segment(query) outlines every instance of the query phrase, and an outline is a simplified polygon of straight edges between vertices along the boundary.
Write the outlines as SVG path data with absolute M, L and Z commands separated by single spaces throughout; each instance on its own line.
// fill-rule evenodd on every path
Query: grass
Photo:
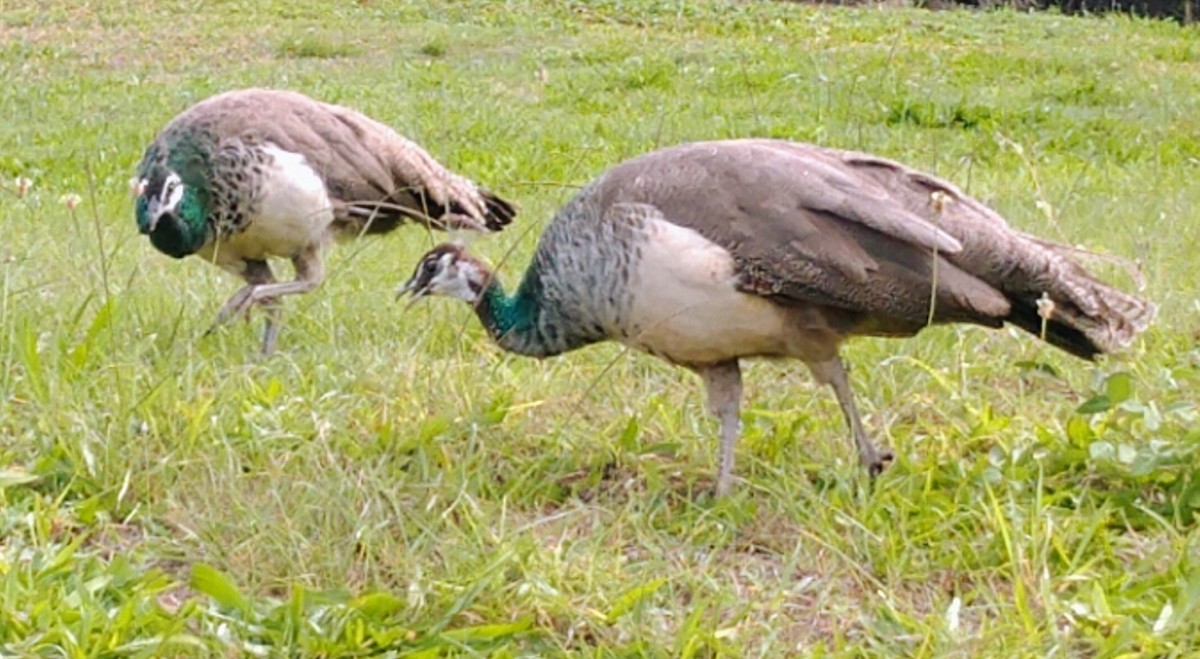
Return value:
M 450 654 L 629 656 L 911 655 L 916 656 L 1188 656 L 1196 651 L 1200 598 L 1200 427 L 1197 423 L 1200 209 L 1200 38 L 1171 23 L 1016 14 L 820 8 L 784 3 L 665 2 L 501 3 L 144 2 L 52 2 L 0 4 L 0 236 L 0 654 L 68 656 Z M 257 361 L 258 323 L 201 336 L 236 282 L 200 260 L 170 261 L 136 235 L 126 181 L 155 131 L 185 106 L 222 89 L 252 85 L 288 87 L 359 108 L 420 142 L 454 168 L 521 202 L 521 220 L 501 236 L 475 244 L 514 283 L 543 226 L 574 188 L 620 159 L 681 140 L 755 135 L 791 138 L 881 153 L 954 179 L 1028 231 L 1140 262 L 1159 321 L 1124 354 L 1087 365 L 1015 332 L 940 327 L 910 341 L 856 340 L 845 351 L 870 429 L 899 459 L 873 486 L 860 473 L 834 400 L 796 364 L 756 363 L 749 369 L 736 494 L 716 503 L 703 494 L 715 470 L 716 436 L 696 377 L 610 344 L 542 362 L 502 355 L 460 304 L 427 302 L 404 314 L 390 292 L 437 237 L 415 229 L 340 247 L 321 291 L 289 304 L 278 356 Z M 1100 266 L 1107 277 L 1132 287 L 1123 270 Z

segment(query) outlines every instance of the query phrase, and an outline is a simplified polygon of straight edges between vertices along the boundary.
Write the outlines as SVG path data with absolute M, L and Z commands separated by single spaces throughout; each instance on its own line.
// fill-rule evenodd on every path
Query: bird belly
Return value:
M 254 211 L 243 228 L 201 251 L 201 255 L 224 262 L 227 258 L 261 260 L 271 256 L 291 258 L 308 248 L 328 242 L 330 234 L 329 228 L 334 218 L 332 205 L 323 181 L 301 155 L 269 145 L 265 149 L 268 155 L 264 163 L 261 181 L 256 200 L 251 204 Z
M 676 363 L 694 365 L 710 364 L 749 356 L 784 356 L 794 352 L 790 310 L 761 297 L 741 293 L 735 286 L 734 260 L 725 249 L 693 230 L 664 220 L 650 220 L 647 224 L 640 259 L 633 263 L 629 288 L 631 297 L 621 336 L 624 342 Z

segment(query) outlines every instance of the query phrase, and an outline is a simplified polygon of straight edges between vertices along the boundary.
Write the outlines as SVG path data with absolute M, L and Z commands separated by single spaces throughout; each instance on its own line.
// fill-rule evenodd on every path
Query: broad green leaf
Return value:
M 1112 402 L 1107 395 L 1097 395 L 1086 401 L 1076 409 L 1077 414 L 1093 414 L 1109 410 L 1112 406 Z
M 1044 374 L 1053 377 L 1060 377 L 1057 371 L 1052 365 L 1042 362 L 1031 360 L 1016 361 L 1015 366 L 1026 371 L 1031 371 Z
M 512 397 L 510 393 L 504 393 L 493 399 L 485 408 L 483 412 L 480 416 L 480 422 L 486 425 L 494 425 L 502 423 L 507 416 L 511 409 L 511 399 Z
M 22 471 L 12 470 L 0 470 L 0 489 L 32 483 L 39 480 L 39 476 Z
M 164 637 L 158 636 L 140 639 L 112 648 L 113 652 L 117 654 L 128 654 L 149 649 L 162 649 L 168 646 L 184 646 L 195 649 L 202 650 L 207 647 L 201 639 L 191 634 L 179 633 Z
M 511 623 L 502 623 L 481 625 L 454 629 L 442 632 L 440 636 L 447 639 L 465 643 L 485 641 L 490 641 L 524 632 L 532 627 L 532 619 L 522 619 Z
M 669 442 L 660 442 L 646 446 L 639 451 L 640 455 L 646 455 L 655 454 L 670 457 L 674 457 L 679 451 L 682 445 L 678 442 Z
M 1132 376 L 1127 372 L 1117 372 L 1108 377 L 1105 384 L 1106 395 L 1112 405 L 1118 404 L 1128 399 L 1132 396 L 1133 387 Z
M 1090 443 L 1089 450 L 1089 454 L 1093 460 L 1098 460 L 1109 461 L 1113 460 L 1116 451 L 1113 445 L 1109 442 L 1101 440 Z
M 1179 497 L 1180 502 L 1188 508 L 1200 511 L 1200 470 L 1192 474 L 1191 480 Z
M 350 604 L 350 608 L 355 609 L 367 616 L 376 619 L 385 617 L 403 609 L 405 605 L 404 601 L 390 593 L 378 592 L 359 597 Z
M 625 451 L 634 451 L 637 447 L 637 440 L 640 434 L 640 425 L 636 416 L 631 416 L 622 431 L 618 439 L 618 443 Z
M 1068 437 L 1077 445 L 1084 445 L 1091 441 L 1095 436 L 1093 431 L 1087 420 L 1078 416 L 1074 416 L 1069 419 L 1066 430 Z
M 1132 463 L 1137 458 L 1138 454 L 1137 449 L 1132 445 L 1125 443 L 1121 443 L 1117 445 L 1117 458 L 1119 462 L 1127 465 Z
M 617 599 L 607 614 L 607 620 L 611 624 L 634 608 L 641 602 L 654 594 L 668 581 L 660 577 L 642 585 L 632 588 Z
M 1190 401 L 1177 400 L 1166 403 L 1162 411 L 1163 415 L 1171 415 L 1176 414 L 1184 416 L 1192 412 L 1197 408 L 1196 404 Z
M 233 582 L 227 577 L 214 568 L 206 564 L 200 563 L 193 566 L 189 583 L 190 587 L 210 597 L 223 607 L 246 611 L 250 608 L 249 602 L 240 592 Z
M 1143 422 L 1148 430 L 1152 432 L 1158 431 L 1161 425 L 1162 417 L 1154 401 L 1150 401 L 1143 412 Z

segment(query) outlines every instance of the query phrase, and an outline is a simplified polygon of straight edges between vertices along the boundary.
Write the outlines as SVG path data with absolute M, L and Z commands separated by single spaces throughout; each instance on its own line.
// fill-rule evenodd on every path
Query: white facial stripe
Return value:
M 173 211 L 181 200 L 184 192 L 184 186 L 180 178 L 175 173 L 171 173 L 165 180 L 160 199 L 161 207 L 163 211 Z
M 449 269 L 447 264 L 443 263 L 441 267 L 436 271 L 435 275 L 431 278 L 430 287 L 436 290 L 445 290 L 451 288 L 453 282 L 456 277 L 456 273 Z
M 474 302 L 479 295 L 471 287 L 471 279 L 478 276 L 478 269 L 469 261 L 459 260 L 456 254 L 446 253 L 438 258 L 439 268 L 430 281 L 429 290 L 433 293 L 456 298 L 470 302 Z

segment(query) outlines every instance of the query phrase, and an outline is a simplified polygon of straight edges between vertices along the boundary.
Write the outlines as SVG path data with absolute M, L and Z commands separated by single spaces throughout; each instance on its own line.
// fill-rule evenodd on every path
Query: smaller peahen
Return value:
M 442 166 L 422 148 L 381 123 L 348 108 L 320 102 L 293 91 L 247 89 L 224 93 L 197 103 L 174 118 L 147 148 L 134 180 L 137 226 L 158 250 L 176 259 L 195 254 L 246 280 L 245 285 L 219 310 L 216 325 L 247 311 L 256 303 L 268 307 L 261 352 L 273 352 L 279 328 L 278 297 L 312 291 L 325 279 L 324 250 L 337 239 L 389 232 L 408 220 L 439 229 L 463 228 L 496 232 L 513 220 L 515 212 L 512 205 Z M 290 258 L 295 268 L 295 281 L 277 283 L 267 257 Z
M 608 170 L 565 205 L 545 231 L 518 290 L 509 297 L 485 265 L 454 244 L 441 244 L 425 254 L 399 293 L 452 296 L 471 303 L 485 328 L 504 349 L 537 358 L 555 355 L 612 338 L 699 373 L 707 386 L 708 408 L 720 419 L 721 436 L 716 493 L 730 491 L 741 394 L 740 358 L 789 356 L 805 362 L 818 381 L 831 385 L 848 424 L 861 462 L 875 476 L 892 457 L 874 446 L 863 429 L 838 346 L 851 335 L 911 336 L 930 324 L 964 322 L 997 328 L 1008 322 L 1084 359 L 1125 346 L 1152 320 L 1154 305 L 1101 283 L 1070 258 L 1073 250 L 1011 229 L 1000 216 L 946 181 L 875 156 L 788 142 L 756 139 L 686 144 L 637 157 Z

